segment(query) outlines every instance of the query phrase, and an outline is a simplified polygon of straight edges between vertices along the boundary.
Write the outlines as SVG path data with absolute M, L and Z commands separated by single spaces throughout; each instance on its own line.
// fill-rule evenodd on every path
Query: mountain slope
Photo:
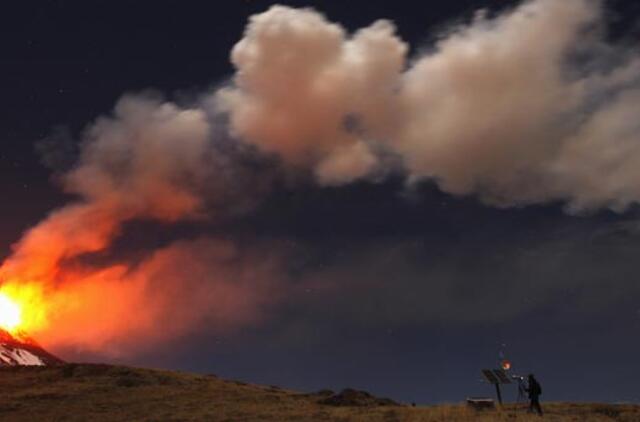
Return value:
M 13 335 L 0 328 L 0 366 L 15 366 L 19 365 L 32 366 L 51 366 L 63 364 L 64 362 L 46 351 L 33 340 L 23 333 L 18 333 Z
M 364 421 L 496 421 L 539 421 L 537 417 L 527 416 L 523 408 L 510 407 L 504 412 L 485 412 L 477 414 L 463 406 L 410 407 L 406 406 L 334 406 L 322 403 L 330 393 L 304 394 L 273 387 L 260 386 L 225 380 L 213 376 L 105 365 L 69 364 L 51 367 L 0 367 L 0 420 L 15 421 L 126 421 Z M 546 420 L 561 421 L 587 420 L 592 421 L 640 421 L 640 406 L 626 406 L 578 404 L 543 404 L 547 413 Z

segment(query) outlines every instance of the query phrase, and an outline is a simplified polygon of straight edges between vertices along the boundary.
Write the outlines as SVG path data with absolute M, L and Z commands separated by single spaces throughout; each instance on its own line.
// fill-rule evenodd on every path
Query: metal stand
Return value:
M 522 381 L 520 379 L 518 382 L 518 392 L 517 403 L 521 402 L 526 403 L 527 399 L 526 389 Z
M 511 379 L 517 383 L 517 395 L 516 404 L 527 403 L 528 399 L 528 395 L 527 388 L 524 381 L 524 377 L 517 375 L 511 375 Z

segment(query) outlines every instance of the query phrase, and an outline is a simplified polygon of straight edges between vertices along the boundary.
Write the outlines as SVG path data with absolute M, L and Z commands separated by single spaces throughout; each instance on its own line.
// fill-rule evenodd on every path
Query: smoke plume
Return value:
M 187 107 L 145 95 L 123 96 L 111 115 L 97 119 L 86 131 L 77 163 L 61 177 L 64 190 L 78 199 L 57 210 L 24 235 L 0 269 L 6 289 L 30 286 L 29 298 L 47 303 L 44 316 L 33 317 L 33 334 L 56 344 L 101 348 L 110 343 L 115 351 L 179 336 L 200 325 L 209 323 L 226 329 L 252 323 L 280 298 L 273 290 L 286 280 L 278 254 L 241 249 L 232 241 L 214 238 L 184 239 L 147 253 L 143 260 L 103 265 L 83 263 L 81 257 L 107 251 L 129 221 L 150 220 L 167 225 L 182 221 L 212 221 L 253 208 L 269 190 L 275 173 L 305 175 L 322 187 L 379 179 L 390 173 L 403 174 L 409 184 L 434 180 L 443 191 L 455 195 L 476 195 L 488 205 L 513 206 L 562 201 L 572 213 L 608 207 L 619 212 L 640 201 L 640 76 L 640 54 L 608 41 L 601 2 L 589 0 L 533 0 L 495 16 L 481 11 L 469 22 L 450 29 L 419 55 L 409 58 L 409 45 L 398 37 L 393 23 L 384 19 L 352 33 L 314 10 L 276 6 L 250 18 L 242 39 L 230 51 L 236 72 L 229 84 Z
M 238 138 L 278 155 L 289 165 L 309 167 L 320 184 L 341 184 L 389 170 L 385 155 L 394 154 L 411 181 L 435 180 L 444 191 L 457 195 L 477 195 L 489 204 L 508 206 L 563 200 L 573 212 L 605 207 L 621 210 L 638 201 L 636 161 L 640 155 L 636 141 L 639 132 L 633 116 L 637 107 L 640 63 L 637 53 L 606 42 L 601 3 L 588 0 L 536 0 L 492 18 L 479 11 L 470 23 L 454 28 L 439 39 L 427 54 L 407 60 L 408 46 L 396 36 L 393 23 L 381 20 L 351 35 L 313 10 L 298 10 L 277 6 L 251 19 L 244 37 L 232 50 L 232 60 L 237 69 L 233 87 L 218 94 L 231 115 L 231 129 Z

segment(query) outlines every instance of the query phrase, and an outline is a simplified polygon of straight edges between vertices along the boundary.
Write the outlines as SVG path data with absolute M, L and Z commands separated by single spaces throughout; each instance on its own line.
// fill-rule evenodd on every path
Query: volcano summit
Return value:
M 65 363 L 61 360 L 46 351 L 32 339 L 23 333 L 20 332 L 13 335 L 6 330 L 0 329 L 0 366 L 55 366 Z

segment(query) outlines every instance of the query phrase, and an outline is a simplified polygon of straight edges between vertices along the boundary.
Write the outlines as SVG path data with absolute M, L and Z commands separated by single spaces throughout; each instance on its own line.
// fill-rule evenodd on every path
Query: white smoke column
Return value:
M 380 157 L 397 154 L 411 181 L 435 180 L 444 191 L 458 195 L 477 195 L 488 204 L 506 206 L 564 200 L 572 211 L 608 207 L 619 211 L 640 200 L 636 175 L 639 131 L 636 125 L 638 74 L 638 53 L 608 44 L 603 35 L 604 22 L 601 2 L 593 0 L 532 0 L 492 18 L 480 11 L 470 23 L 453 28 L 428 52 L 406 65 L 407 46 L 395 36 L 392 24 L 382 20 L 349 36 L 344 28 L 331 23 L 316 11 L 278 6 L 251 18 L 243 39 L 233 48 L 232 61 L 236 67 L 235 86 L 221 92 L 218 100 L 231 115 L 232 132 L 245 142 L 259 146 L 263 151 L 279 155 L 286 164 L 311 169 L 320 184 L 342 184 L 377 174 L 386 163 Z M 578 55 L 590 58 L 585 62 L 571 58 Z
M 377 128 L 387 129 L 390 125 L 387 101 L 395 88 L 404 63 L 407 46 L 394 35 L 395 28 L 389 21 L 380 21 L 348 38 L 343 28 L 326 20 L 323 16 L 312 10 L 274 6 L 266 12 L 252 17 L 242 40 L 232 50 L 232 61 L 238 69 L 235 79 L 236 87 L 222 91 L 219 95 L 223 107 L 230 112 L 233 133 L 260 147 L 263 151 L 279 155 L 286 164 L 298 167 L 310 167 L 321 184 L 335 185 L 347 183 L 371 175 L 379 161 L 370 147 L 376 140 Z M 349 128 L 347 120 L 351 116 L 356 116 L 364 133 Z
M 443 190 L 456 194 L 477 194 L 488 203 L 502 205 L 520 205 L 558 200 L 567 201 L 569 211 L 577 212 L 605 207 L 620 211 L 639 200 L 640 128 L 637 124 L 640 104 L 638 93 L 640 70 L 637 52 L 631 52 L 608 45 L 602 38 L 602 10 L 599 2 L 586 0 L 553 1 L 537 0 L 525 4 L 511 13 L 489 20 L 481 15 L 469 26 L 458 29 L 436 46 L 435 52 L 420 59 L 405 75 L 402 92 L 406 122 L 395 143 L 414 179 L 435 178 Z M 600 66 L 586 65 L 570 58 L 578 53 L 588 56 Z M 606 53 L 622 64 L 617 66 L 603 64 L 602 53 Z
M 554 196 L 553 188 L 544 184 L 545 166 L 552 162 L 563 135 L 561 124 L 566 114 L 574 111 L 582 99 L 579 85 L 566 80 L 564 65 L 567 53 L 576 45 L 581 30 L 595 18 L 596 11 L 591 2 L 579 0 L 560 1 L 540 0 L 523 5 L 511 13 L 489 20 L 480 13 L 469 26 L 459 28 L 437 44 L 434 52 L 418 60 L 403 78 L 402 98 L 405 123 L 395 142 L 413 178 L 435 178 L 443 190 L 456 194 L 481 193 L 486 199 L 508 202 L 545 200 L 547 195 Z

